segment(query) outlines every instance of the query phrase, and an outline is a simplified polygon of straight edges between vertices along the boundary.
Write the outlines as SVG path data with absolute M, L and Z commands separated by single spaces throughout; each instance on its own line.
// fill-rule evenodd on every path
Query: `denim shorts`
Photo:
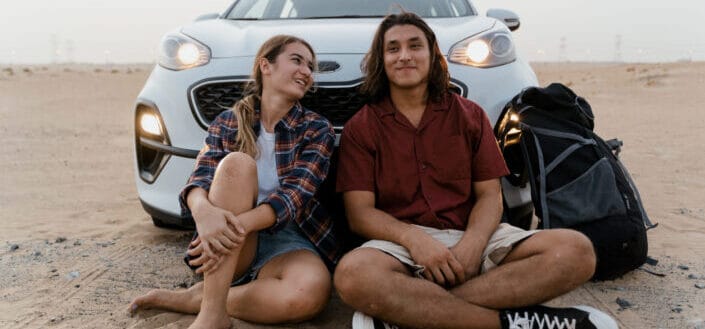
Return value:
M 235 286 L 244 284 L 256 279 L 261 268 L 272 259 L 280 255 L 291 252 L 301 250 L 309 250 L 319 257 L 322 257 L 313 244 L 303 233 L 299 226 L 294 222 L 290 221 L 283 229 L 273 234 L 268 232 L 262 231 L 258 231 L 258 242 L 256 254 L 248 270 L 243 275 L 232 282 L 230 286 Z M 199 257 L 198 255 L 194 256 L 185 255 L 184 260 L 192 270 L 196 270 L 199 266 L 192 266 L 188 263 L 191 259 Z M 199 236 L 196 231 L 192 240 Z

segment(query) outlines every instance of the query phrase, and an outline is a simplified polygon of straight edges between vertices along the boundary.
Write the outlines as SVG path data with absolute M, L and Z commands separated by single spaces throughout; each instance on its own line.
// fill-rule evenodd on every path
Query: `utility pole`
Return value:
M 59 39 L 57 35 L 53 33 L 50 37 L 51 56 L 53 64 L 57 64 L 59 61 L 60 50 L 59 49 Z
M 615 46 L 614 61 L 617 62 L 622 62 L 622 54 L 621 50 L 622 42 L 622 36 L 618 33 L 615 37 Z

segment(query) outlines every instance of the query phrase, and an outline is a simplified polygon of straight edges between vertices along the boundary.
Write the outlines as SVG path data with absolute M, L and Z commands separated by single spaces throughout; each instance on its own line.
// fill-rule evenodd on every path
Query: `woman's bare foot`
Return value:
M 160 289 L 155 289 L 141 296 L 136 297 L 131 303 L 128 309 L 131 317 L 140 310 L 144 310 L 154 308 L 160 308 L 161 303 L 165 298 L 169 291 L 164 290 Z
M 128 311 L 131 317 L 140 310 L 152 309 L 153 308 L 174 311 L 184 313 L 195 314 L 199 312 L 200 308 L 202 286 L 197 284 L 187 290 L 175 291 L 160 289 L 156 289 L 134 299 L 128 307 Z

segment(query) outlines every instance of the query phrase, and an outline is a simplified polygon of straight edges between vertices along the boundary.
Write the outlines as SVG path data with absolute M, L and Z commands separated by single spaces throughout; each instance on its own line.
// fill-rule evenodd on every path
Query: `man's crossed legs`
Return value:
M 557 229 L 536 232 L 528 237 L 524 236 L 514 242 L 514 246 L 503 259 L 496 260 L 498 266 L 483 269 L 482 273 L 455 287 L 447 288 L 414 275 L 403 257 L 397 258 L 387 251 L 363 246 L 347 254 L 338 265 L 334 278 L 336 288 L 343 301 L 360 311 L 376 318 L 407 328 L 509 328 L 511 324 L 516 329 L 519 322 L 562 322 L 574 324 L 574 328 L 616 328 L 614 321 L 605 314 L 593 314 L 573 308 L 559 309 L 534 306 L 571 291 L 588 280 L 593 274 L 595 266 L 595 255 L 590 241 L 578 231 Z M 595 316 L 606 316 L 607 326 L 602 326 L 596 323 Z M 486 250 L 482 257 L 492 257 L 492 252 Z M 497 231 L 487 245 L 492 247 Z M 444 242 L 451 247 L 455 242 Z M 498 231 L 507 228 L 503 224 Z

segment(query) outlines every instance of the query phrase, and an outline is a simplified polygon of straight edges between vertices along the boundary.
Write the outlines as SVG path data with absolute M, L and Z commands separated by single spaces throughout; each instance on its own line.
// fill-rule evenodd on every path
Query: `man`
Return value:
M 410 12 L 387 16 L 382 22 L 363 64 L 366 75 L 362 90 L 372 100 L 346 123 L 341 142 L 337 189 L 343 193 L 350 229 L 371 240 L 343 257 L 334 276 L 334 283 L 343 301 L 358 310 L 353 318 L 353 329 L 397 326 L 410 328 L 618 328 L 611 317 L 590 307 L 550 308 L 538 304 L 570 291 L 589 279 L 594 272 L 595 256 L 589 240 L 579 232 L 567 230 L 526 231 L 499 223 L 502 210 L 500 178 L 508 172 L 498 148 L 487 116 L 476 104 L 448 91 L 449 73 L 434 34 L 422 19 Z

